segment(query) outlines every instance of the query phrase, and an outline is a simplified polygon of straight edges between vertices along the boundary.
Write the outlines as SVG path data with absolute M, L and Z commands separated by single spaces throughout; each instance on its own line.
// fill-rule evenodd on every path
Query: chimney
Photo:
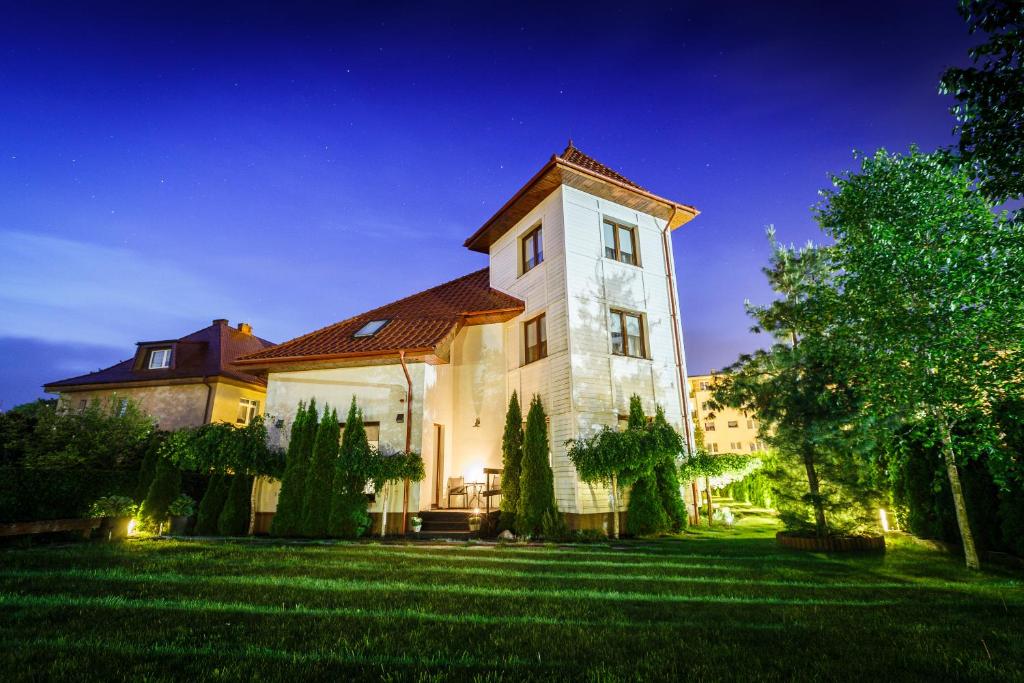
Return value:
M 244 322 L 240 322 L 237 327 L 240 332 L 247 335 L 252 335 L 252 328 L 251 324 Z
M 228 325 L 228 320 L 226 319 L 214 319 L 212 322 L 213 325 Z

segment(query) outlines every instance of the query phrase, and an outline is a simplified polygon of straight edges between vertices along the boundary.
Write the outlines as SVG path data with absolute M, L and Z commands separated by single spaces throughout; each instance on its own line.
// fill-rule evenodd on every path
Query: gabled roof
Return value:
M 142 382 L 152 384 L 193 379 L 222 377 L 259 386 L 266 386 L 266 380 L 238 367 L 234 361 L 240 356 L 273 346 L 273 343 L 229 326 L 227 320 L 217 319 L 209 326 L 176 340 L 137 342 L 138 349 L 134 357 L 99 371 L 46 384 L 44 388 L 48 391 L 63 390 L 91 385 L 112 385 Z M 149 349 L 172 347 L 172 366 L 164 369 L 148 369 L 145 354 Z
M 271 364 L 395 356 L 401 351 L 422 355 L 444 356 L 444 343 L 451 340 L 462 326 L 506 321 L 523 312 L 525 304 L 520 300 L 490 287 L 489 268 L 484 269 L 358 315 L 240 359 L 239 364 L 248 367 L 265 367 Z M 386 320 L 386 324 L 370 336 L 354 336 L 368 322 Z
M 669 228 L 674 229 L 692 220 L 699 212 L 694 207 L 661 197 L 652 193 L 576 148 L 571 141 L 560 155 L 553 155 L 547 164 L 465 242 L 464 246 L 474 251 L 488 253 L 490 246 L 548 196 L 563 184 L 637 210 L 666 221 Z

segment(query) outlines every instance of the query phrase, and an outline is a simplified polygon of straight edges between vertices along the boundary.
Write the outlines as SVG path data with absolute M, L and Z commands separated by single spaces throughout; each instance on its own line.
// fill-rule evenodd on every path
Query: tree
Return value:
M 684 501 L 682 497 L 677 458 L 685 451 L 681 437 L 667 421 L 662 406 L 657 406 L 654 420 L 648 427 L 657 452 L 654 473 L 659 498 L 671 531 L 678 532 L 685 528 L 688 517 Z
M 656 454 L 652 451 L 650 466 L 638 473 L 630 491 L 630 496 L 627 511 L 627 528 L 630 533 L 636 535 L 646 535 L 667 531 L 670 525 L 669 517 L 662 503 L 656 469 L 663 459 L 660 452 Z M 627 430 L 642 435 L 647 431 L 648 426 L 641 399 L 638 394 L 632 394 L 630 401 Z
M 252 477 L 244 472 L 238 472 L 231 476 L 224 505 L 218 518 L 217 525 L 218 533 L 223 536 L 240 536 L 246 534 L 249 528 L 251 513 L 251 503 Z
M 199 504 L 194 534 L 198 536 L 214 536 L 218 534 L 218 522 L 228 496 L 228 492 L 231 482 L 229 476 L 222 473 L 216 472 L 210 478 L 205 492 Z
M 155 529 L 167 518 L 167 509 L 170 504 L 181 492 L 181 470 L 166 457 L 160 457 L 157 463 L 154 476 L 149 489 L 140 509 L 140 520 L 146 528 Z
M 520 480 L 524 437 L 522 423 L 522 415 L 517 393 L 513 391 L 508 406 L 502 444 L 503 469 L 501 481 L 500 529 L 513 530 L 517 528 L 516 520 L 520 496 Z
M 372 475 L 374 455 L 368 441 L 362 415 L 353 395 L 346 421 L 339 454 L 336 460 L 333 489 L 328 530 L 330 535 L 349 538 L 359 537 L 372 525 L 367 509 L 368 504 L 366 489 Z
M 380 495 L 382 513 L 380 535 L 385 537 L 387 529 L 387 521 L 390 493 L 395 483 L 402 481 L 420 482 L 425 476 L 425 470 L 422 458 L 419 453 L 411 452 L 395 451 L 385 446 L 375 450 L 371 449 L 370 468 L 370 478 L 375 490 Z
M 166 434 L 161 432 L 153 432 L 146 444 L 141 464 L 134 498 L 138 501 L 144 500 L 148 492 L 156 473 L 161 451 Z
M 523 445 L 522 468 L 520 480 L 519 503 L 517 511 L 517 534 L 525 536 L 538 535 L 543 532 L 545 515 L 557 514 L 557 507 L 554 496 L 553 474 L 549 460 L 549 449 L 548 432 L 545 413 L 540 397 L 535 394 L 528 413 Z
M 960 136 L 959 149 L 963 159 L 978 170 L 978 190 L 995 203 L 1024 195 L 1024 65 L 1024 5 L 1018 0 L 959 0 L 959 11 L 968 24 L 970 34 L 980 31 L 989 34 L 987 42 L 971 49 L 969 55 L 975 66 L 948 69 L 940 81 L 940 92 L 952 95 L 958 102 L 951 110 L 958 122 L 955 132 Z
M 291 429 L 286 458 L 286 468 L 282 478 L 277 507 L 271 526 L 271 535 L 286 537 L 300 535 L 302 523 L 303 504 L 306 479 L 310 463 L 318 418 L 316 410 L 315 399 L 311 399 L 308 407 L 300 401 Z
M 971 189 L 971 174 L 946 153 L 925 154 L 913 149 L 907 154 L 890 154 L 883 150 L 862 159 L 860 172 L 833 177 L 835 189 L 824 193 L 817 220 L 835 242 L 832 258 L 837 269 L 838 313 L 837 345 L 854 351 L 849 369 L 864 397 L 865 411 L 880 421 L 887 418 L 921 425 L 941 448 L 968 567 L 977 568 L 979 564 L 958 471 L 966 459 L 986 450 L 998 456 L 999 430 L 958 429 L 971 423 L 992 421 L 992 405 L 1023 393 L 1024 375 L 1024 225 L 993 213 L 991 204 Z
M 326 536 L 330 520 L 335 472 L 338 456 L 340 428 L 335 410 L 326 405 L 317 429 L 309 470 L 306 479 L 303 509 L 302 536 L 321 537 Z

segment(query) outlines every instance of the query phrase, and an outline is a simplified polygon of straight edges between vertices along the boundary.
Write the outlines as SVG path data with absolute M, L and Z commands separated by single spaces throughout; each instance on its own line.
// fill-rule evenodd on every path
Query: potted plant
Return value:
M 469 530 L 474 533 L 479 532 L 481 525 L 482 518 L 478 511 L 474 511 L 468 518 Z
M 185 535 L 188 527 L 191 516 L 194 514 L 196 505 L 194 499 L 185 494 L 181 494 L 171 502 L 168 508 L 168 513 L 170 517 L 170 531 L 171 535 Z
M 100 529 L 102 533 L 106 533 L 109 540 L 121 540 L 127 537 L 130 531 L 130 526 L 138 507 L 132 499 L 125 496 L 114 495 L 103 497 L 95 501 L 90 508 L 90 516 L 103 518 L 103 523 Z
M 410 519 L 410 525 L 414 533 L 420 533 L 422 527 L 423 521 L 421 517 L 413 515 Z

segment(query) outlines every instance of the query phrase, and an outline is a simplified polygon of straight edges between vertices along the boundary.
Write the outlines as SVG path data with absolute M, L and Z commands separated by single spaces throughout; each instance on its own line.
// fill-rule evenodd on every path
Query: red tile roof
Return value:
M 154 342 L 138 342 L 139 349 L 134 357 L 99 371 L 45 384 L 46 390 L 67 390 L 73 387 L 98 384 L 120 384 L 136 382 L 153 382 L 211 377 L 225 377 L 260 386 L 265 386 L 266 380 L 236 366 L 234 362 L 240 356 L 273 346 L 273 343 L 229 326 L 226 320 L 218 319 L 211 325 L 179 339 Z M 147 349 L 172 347 L 172 367 L 161 369 L 148 369 L 145 365 L 145 353 Z
M 520 300 L 490 287 L 489 268 L 483 269 L 334 324 L 240 359 L 241 364 L 256 365 L 294 359 L 325 359 L 349 356 L 370 356 L 396 354 L 399 350 L 432 352 L 461 325 L 506 320 L 522 312 L 526 305 Z M 388 320 L 386 324 L 372 336 L 354 337 L 355 333 L 368 323 L 377 320 Z
M 567 147 L 557 158 L 569 163 L 582 167 L 592 172 L 605 177 L 625 184 L 640 190 L 647 191 L 646 189 L 618 173 L 579 150 L 573 144 L 572 140 L 569 140 Z

